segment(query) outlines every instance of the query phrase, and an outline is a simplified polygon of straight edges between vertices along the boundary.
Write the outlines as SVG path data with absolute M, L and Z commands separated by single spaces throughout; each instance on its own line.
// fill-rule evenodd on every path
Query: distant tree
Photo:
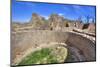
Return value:
M 86 15 L 86 22 L 89 23 L 90 18 L 89 14 L 87 17 Z
M 95 23 L 95 18 L 92 18 L 92 23 Z
M 91 16 L 87 15 L 89 16 L 86 16 L 86 20 L 88 24 L 90 22 L 95 23 L 95 18 Z
M 82 17 L 81 15 L 78 19 L 78 22 L 82 23 Z

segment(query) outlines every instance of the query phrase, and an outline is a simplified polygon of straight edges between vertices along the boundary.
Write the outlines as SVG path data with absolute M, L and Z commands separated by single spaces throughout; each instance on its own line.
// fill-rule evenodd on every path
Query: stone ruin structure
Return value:
M 90 23 L 88 27 L 88 30 L 92 32 L 95 32 L 96 28 L 95 26 L 97 25 L 94 23 Z
M 44 17 L 37 15 L 39 14 L 33 13 L 32 16 L 31 21 L 30 19 L 29 23 L 21 24 L 17 23 L 13 23 L 12 25 L 13 29 L 19 30 L 23 29 L 21 30 L 25 29 L 29 30 L 27 29 L 41 30 L 57 30 L 55 31 L 60 30 L 64 30 L 65 32 L 68 28 L 68 32 L 69 31 L 75 28 L 82 30 L 87 29 L 88 32 L 95 32 L 95 23 L 91 23 L 85 24 L 79 21 L 73 21 L 67 20 L 62 16 L 58 16 L 60 15 L 54 14 L 50 15 L 49 19 L 47 21 Z
M 49 24 L 51 28 L 51 30 L 60 30 L 63 26 L 64 28 L 64 24 L 63 21 L 64 23 L 64 18 L 63 17 L 56 14 L 52 14 L 49 19 L 48 22 L 49 20 Z
M 42 17 L 36 14 L 32 14 L 32 17 L 29 23 L 23 25 L 19 24 L 13 24 L 11 25 L 15 25 L 11 28 L 15 27 L 14 29 L 16 30 L 12 30 L 11 35 L 12 36 L 11 39 L 11 61 L 12 65 L 16 65 L 18 63 L 26 56 L 33 51 L 37 50 L 38 49 L 46 47 L 51 45 L 51 43 L 55 44 L 56 43 L 60 44 L 63 43 L 67 46 L 68 50 L 71 54 L 74 59 L 72 60 L 74 61 L 68 61 L 71 62 L 90 61 L 95 61 L 96 59 L 96 54 L 95 54 L 96 52 L 95 35 L 96 37 L 95 33 L 88 32 L 90 31 L 95 31 L 95 24 L 93 23 L 85 25 L 85 24 L 78 22 L 75 21 L 71 22 L 68 20 L 67 21 L 61 16 L 54 14 L 49 17 L 48 22 Z M 85 29 L 89 31 L 87 32 L 85 31 L 84 30 Z

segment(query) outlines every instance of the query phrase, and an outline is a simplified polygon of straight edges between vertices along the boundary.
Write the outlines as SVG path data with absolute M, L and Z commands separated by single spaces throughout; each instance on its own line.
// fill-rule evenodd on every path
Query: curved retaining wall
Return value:
M 22 57 L 20 56 L 23 56 L 25 52 L 31 48 L 34 49 L 39 46 L 41 46 L 41 43 L 48 43 L 52 42 L 65 43 L 69 46 L 73 46 L 81 50 L 84 55 L 85 56 L 87 61 L 91 61 L 95 60 L 95 44 L 93 42 L 86 38 L 81 36 L 82 35 L 78 35 L 74 33 L 66 32 L 51 31 L 45 30 L 44 31 L 40 30 L 36 30 L 32 31 L 26 31 L 12 32 L 11 36 L 12 34 L 11 40 L 12 38 L 11 43 L 11 50 L 12 48 L 11 53 L 12 53 L 11 56 L 12 63 L 17 63 L 17 60 L 15 60 Z

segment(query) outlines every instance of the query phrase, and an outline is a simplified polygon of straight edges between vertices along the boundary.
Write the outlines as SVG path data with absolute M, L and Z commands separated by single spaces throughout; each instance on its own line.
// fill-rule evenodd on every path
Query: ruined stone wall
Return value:
M 90 32 L 94 32 L 95 34 L 95 32 L 96 26 L 95 28 L 96 24 L 92 23 L 90 23 L 88 27 L 88 29 Z

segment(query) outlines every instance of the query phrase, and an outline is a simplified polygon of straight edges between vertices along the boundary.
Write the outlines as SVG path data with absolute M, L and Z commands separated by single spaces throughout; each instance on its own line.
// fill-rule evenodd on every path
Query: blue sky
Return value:
M 41 3 L 29 2 L 18 2 L 17 0 L 17 2 L 14 0 L 12 0 L 12 21 L 24 22 L 28 22 L 31 18 L 33 12 L 34 13 L 40 14 L 39 15 L 44 17 L 47 18 L 53 13 L 55 13 L 59 15 L 64 16 L 64 17 L 72 20 L 76 20 L 77 19 L 81 16 L 84 21 L 86 20 L 86 16 L 90 16 L 94 18 L 95 18 L 95 6 L 89 6 L 75 5 L 56 4 Z

